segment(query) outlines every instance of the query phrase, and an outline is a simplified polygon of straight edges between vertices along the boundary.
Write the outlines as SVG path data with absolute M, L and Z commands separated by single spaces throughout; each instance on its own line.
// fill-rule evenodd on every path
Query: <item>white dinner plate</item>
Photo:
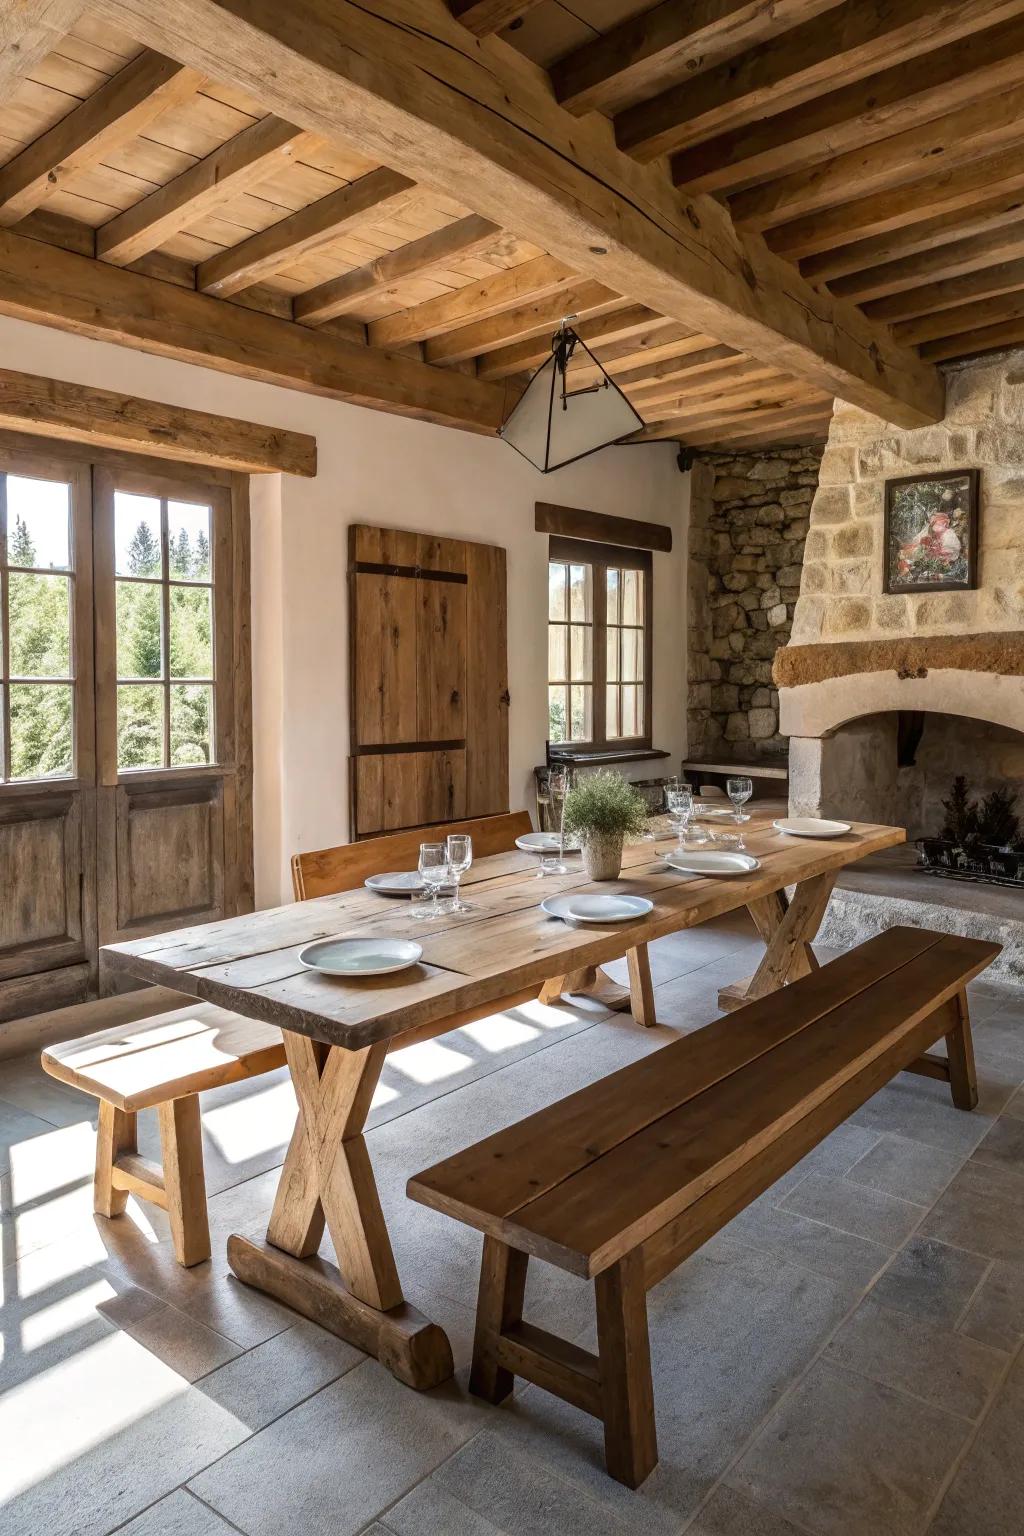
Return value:
M 419 944 L 407 940 L 333 937 L 320 940 L 303 947 L 298 957 L 303 967 L 333 976 L 378 976 L 402 970 L 416 964 L 421 958 L 422 950 Z
M 557 853 L 559 849 L 559 834 L 550 832 L 532 832 L 516 838 L 515 844 L 520 850 L 534 854 L 542 854 Z M 579 851 L 578 845 L 574 844 L 570 839 L 566 837 L 564 851 L 565 855 Z
M 677 872 L 706 876 L 711 878 L 747 874 L 761 868 L 760 861 L 752 856 L 738 851 L 705 851 L 685 852 L 667 854 L 664 861 Z
M 365 886 L 376 893 L 388 896 L 407 897 L 421 892 L 425 889 L 423 880 L 417 871 L 402 871 L 398 872 L 386 872 L 372 875 L 363 882 Z
M 851 824 L 839 821 L 806 817 L 782 818 L 773 822 L 774 829 L 786 834 L 812 838 L 834 838 L 850 833 L 852 829 Z
M 610 923 L 634 920 L 647 914 L 653 909 L 653 903 L 645 897 L 626 895 L 599 895 L 570 893 L 547 898 L 541 904 L 541 909 L 550 916 L 570 921 L 589 923 Z

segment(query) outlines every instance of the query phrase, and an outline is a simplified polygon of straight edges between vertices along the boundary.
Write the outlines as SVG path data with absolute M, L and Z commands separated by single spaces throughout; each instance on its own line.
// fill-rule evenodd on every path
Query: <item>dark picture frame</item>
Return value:
M 885 483 L 883 567 L 882 590 L 888 594 L 919 594 L 973 590 L 978 586 L 978 536 L 980 472 L 976 467 L 889 479 Z

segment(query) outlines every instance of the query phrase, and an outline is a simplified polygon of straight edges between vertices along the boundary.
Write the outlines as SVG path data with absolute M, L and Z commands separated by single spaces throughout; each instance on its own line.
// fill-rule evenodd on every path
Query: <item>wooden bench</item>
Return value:
M 358 887 L 369 875 L 399 868 L 415 868 L 420 846 L 425 841 L 444 841 L 449 833 L 465 833 L 472 837 L 475 858 L 512 850 L 517 838 L 534 830 L 528 812 L 521 811 L 401 831 L 330 848 L 294 855 L 291 862 L 294 893 L 298 901 L 341 892 Z
M 211 1257 L 198 1096 L 199 1092 L 265 1073 L 286 1064 L 281 1030 L 210 1004 L 182 999 L 180 1008 L 46 1048 L 40 1059 L 48 1074 L 99 1099 L 94 1205 L 96 1212 L 110 1218 L 123 1214 L 130 1193 L 156 1204 L 167 1211 L 177 1260 L 188 1268 Z M 135 1122 L 139 1109 L 157 1107 L 160 1131 L 162 1167 L 138 1155 Z
M 657 1463 L 657 1451 L 645 1294 L 903 1069 L 948 1080 L 956 1107 L 970 1110 L 978 1102 L 965 987 L 1000 951 L 996 944 L 896 927 L 787 987 L 782 994 L 758 1000 L 415 1176 L 408 1184 L 409 1196 L 485 1233 L 470 1388 L 475 1394 L 498 1404 L 521 1375 L 603 1421 L 607 1471 L 627 1486 L 638 1487 Z M 523 1321 L 523 1297 L 530 1256 L 596 1281 L 597 1355 Z M 947 1057 L 925 1052 L 944 1037 Z

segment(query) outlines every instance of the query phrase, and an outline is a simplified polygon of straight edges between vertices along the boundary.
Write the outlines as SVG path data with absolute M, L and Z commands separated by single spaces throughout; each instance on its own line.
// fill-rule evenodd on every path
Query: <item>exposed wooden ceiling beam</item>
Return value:
M 709 373 L 717 375 L 719 365 L 739 364 L 744 356 L 720 345 L 710 345 L 691 353 L 678 353 L 626 367 L 611 362 L 606 365 L 606 370 L 623 390 L 643 384 L 653 384 L 670 380 L 676 381 Z M 582 373 L 589 374 L 594 371 L 587 367 Z
M 1020 140 L 1024 115 L 1024 85 L 1019 85 L 996 96 L 985 94 L 954 112 L 864 147 L 833 155 L 827 161 L 738 193 L 729 201 L 732 214 L 739 228 L 762 230 L 857 198 L 871 196 L 919 179 L 923 173 L 969 166 L 990 153 Z
M 317 455 L 315 438 L 308 435 L 87 386 L 0 369 L 0 428 L 37 435 L 250 473 L 283 472 L 309 477 L 316 475 Z
M 612 114 L 630 102 L 659 89 L 671 76 L 687 78 L 837 4 L 840 0 L 785 0 L 767 7 L 762 0 L 662 0 L 661 4 L 614 27 L 563 58 L 550 71 L 558 100 L 576 114 L 596 109 Z
M 482 37 L 500 31 L 535 8 L 541 0 L 452 0 L 451 8 L 454 16 L 474 35 Z
M 537 299 L 563 291 L 576 281 L 574 273 L 561 262 L 550 256 L 544 255 L 368 324 L 368 338 L 371 345 L 399 347 L 433 338 L 522 304 L 525 299 Z
M 641 335 L 646 332 L 662 333 L 683 339 L 693 333 L 689 328 L 668 320 L 642 305 L 626 305 L 582 320 L 573 327 L 584 342 L 603 357 L 606 343 L 613 349 L 617 342 L 635 349 L 642 346 Z M 479 358 L 477 371 L 480 378 L 497 379 L 509 377 L 533 370 L 545 361 L 551 350 L 549 337 L 536 338 L 530 337 L 501 348 Z
M 836 89 L 884 67 L 889 67 L 1024 12 L 1023 0 L 904 0 L 896 6 L 891 0 L 846 0 L 845 4 L 799 26 L 733 60 L 625 111 L 615 121 L 618 144 L 642 160 L 680 150 L 709 136 L 793 106 L 817 94 Z
M 136 137 L 164 111 L 194 95 L 203 80 L 203 74 L 153 52 L 143 52 L 50 129 L 22 150 L 0 170 L 0 224 L 11 226 L 39 207 L 49 195 L 60 189 L 77 174 L 99 163 L 107 154 Z
M 833 290 L 856 301 L 870 313 L 868 301 L 906 294 L 913 300 L 916 296 L 914 291 L 1024 255 L 1024 215 L 1014 223 L 968 239 L 949 242 L 836 279 L 830 285 Z M 886 318 L 880 312 L 875 318 Z
M 294 160 L 302 147 L 315 142 L 312 136 L 272 115 L 256 122 L 181 174 L 97 230 L 96 256 L 117 265 L 129 265 L 222 206 L 239 193 L 249 189 L 275 173 L 280 166 Z
M 982 91 L 997 92 L 1019 83 L 1024 69 L 1024 20 L 1016 18 L 998 27 L 985 30 L 929 53 L 925 70 L 915 58 L 796 106 L 695 144 L 672 158 L 674 180 L 697 191 L 720 192 L 786 174 L 906 130 L 950 112 L 976 99 Z
M 293 307 L 295 320 L 307 325 L 318 325 L 361 306 L 406 279 L 456 264 L 511 240 L 497 225 L 476 215 L 470 215 L 375 259 L 363 266 L 296 296 Z
M 551 354 L 550 338 L 566 314 L 586 315 L 588 311 L 619 304 L 619 296 L 595 281 L 585 280 L 572 287 L 561 286 L 558 290 L 482 319 L 478 319 L 425 342 L 424 353 L 427 362 L 451 364 L 495 350 L 518 337 L 541 336 L 546 341 L 545 355 Z
M 768 238 L 771 249 L 790 258 L 802 257 L 875 235 L 886 234 L 923 219 L 968 208 L 984 197 L 1009 192 L 1017 194 L 1024 190 L 1024 147 L 1015 147 L 947 172 L 943 170 L 905 186 L 862 198 L 857 198 L 771 229 Z
M 936 215 L 917 216 L 912 223 L 880 235 L 843 243 L 805 258 L 800 263 L 801 272 L 812 283 L 833 282 L 876 266 L 930 251 L 937 247 L 988 234 L 1019 224 L 1024 214 L 1024 197 L 1020 188 L 1012 187 L 1009 191 Z
M 717 426 L 701 427 L 687 418 L 668 418 L 650 423 L 629 440 L 635 442 L 651 441 L 675 438 L 694 446 L 709 446 L 724 441 L 730 444 L 753 440 L 770 441 L 774 433 L 807 427 L 812 429 L 825 428 L 833 410 L 830 402 L 791 405 L 777 410 L 763 410 Z
M 677 401 L 663 402 L 659 413 L 662 417 L 694 430 L 701 430 L 720 425 L 735 424 L 742 429 L 753 423 L 766 427 L 781 416 L 802 415 L 809 411 L 819 413 L 832 404 L 813 391 L 788 386 L 783 379 L 774 383 L 761 383 L 722 402 L 690 402 L 686 396 Z
M 864 307 L 873 317 L 891 325 L 985 298 L 989 298 L 1024 287 L 1024 259 L 1018 259 L 983 267 L 892 294 L 876 300 Z
M 430 0 L 298 0 L 286 9 L 264 0 L 98 0 L 100 13 L 197 67 L 215 68 L 218 77 L 259 95 L 272 112 L 326 137 L 353 141 L 426 185 L 463 200 L 471 194 L 476 212 L 504 225 L 611 289 L 777 366 L 901 425 L 920 425 L 942 417 L 943 380 L 856 311 L 806 284 L 792 266 L 772 256 L 761 241 L 739 237 L 725 210 L 711 198 L 683 199 L 658 167 L 641 168 L 615 150 L 598 120 L 573 118 L 556 104 L 534 68 L 499 42 L 476 39 Z M 980 0 L 942 0 L 941 12 L 974 13 Z
M 1014 318 L 923 344 L 921 350 L 923 355 L 938 362 L 968 357 L 1006 348 L 1019 346 L 1024 340 L 1024 319 Z
M 1018 275 L 1018 285 L 993 297 L 965 303 L 924 315 L 901 323 L 895 327 L 897 333 L 905 336 L 910 344 L 918 345 L 964 332 L 973 332 L 991 326 L 1024 320 L 1024 284 Z
M 0 0 L 0 104 L 4 104 L 12 88 L 38 64 L 74 26 L 85 8 L 85 0 Z
M 314 333 L 291 322 L 126 270 L 7 231 L 0 231 L 0 313 L 243 377 L 485 433 L 494 433 L 504 416 L 505 390 L 453 370 L 435 369 L 413 358 L 379 351 L 323 331 Z
M 667 400 L 678 400 L 682 410 L 686 401 L 706 403 L 707 397 L 714 396 L 719 402 L 726 402 L 738 393 L 748 397 L 763 393 L 783 379 L 788 385 L 793 382 L 770 366 L 743 359 L 737 355 L 736 361 L 723 363 L 695 378 L 676 376 L 654 383 L 633 388 L 618 381 L 638 410 L 647 411 L 651 405 Z
M 225 298 L 250 287 L 301 261 L 305 256 L 361 226 L 386 219 L 412 200 L 418 191 L 415 182 L 391 169 L 381 168 L 371 172 L 201 263 L 196 272 L 199 291 Z

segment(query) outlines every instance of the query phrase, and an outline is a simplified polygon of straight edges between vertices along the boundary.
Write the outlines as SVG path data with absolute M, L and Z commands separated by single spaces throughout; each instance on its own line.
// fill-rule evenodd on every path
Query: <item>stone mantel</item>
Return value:
M 996 633 L 845 641 L 782 647 L 775 655 L 773 669 L 774 683 L 779 690 L 869 673 L 894 673 L 898 679 L 925 678 L 933 670 L 989 673 L 1009 677 L 1024 677 L 1024 632 Z

